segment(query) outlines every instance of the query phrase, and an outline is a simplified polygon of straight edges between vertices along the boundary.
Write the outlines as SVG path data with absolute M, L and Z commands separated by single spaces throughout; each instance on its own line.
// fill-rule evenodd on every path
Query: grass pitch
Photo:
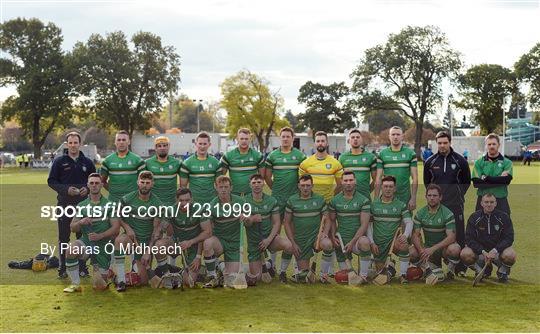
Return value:
M 40 205 L 56 205 L 55 193 L 46 186 L 47 171 L 5 169 L 0 172 L 0 332 L 55 331 L 111 332 L 116 331 L 201 331 L 258 332 L 263 331 L 298 332 L 324 331 L 339 332 L 372 331 L 440 331 L 539 332 L 540 328 L 540 217 L 538 209 L 540 190 L 540 166 L 537 162 L 533 167 L 514 166 L 514 180 L 510 189 L 510 201 L 515 230 L 515 247 L 519 258 L 512 271 L 510 285 L 502 285 L 491 279 L 476 288 L 471 287 L 472 276 L 431 287 L 416 282 L 403 287 L 396 283 L 382 287 L 370 285 L 357 288 L 337 285 L 324 286 L 317 284 L 311 286 L 274 283 L 238 291 L 219 289 L 197 289 L 184 291 L 143 288 L 132 288 L 122 295 L 112 290 L 98 293 L 91 290 L 91 280 L 83 280 L 83 293 L 67 295 L 61 291 L 67 283 L 56 280 L 56 270 L 39 273 L 23 270 L 7 269 L 7 262 L 12 259 L 26 259 L 38 253 L 40 242 L 56 243 L 56 223 L 40 217 Z M 465 212 L 467 216 L 472 212 L 476 199 L 475 190 L 471 188 L 468 193 Z M 418 206 L 424 205 L 423 194 L 424 187 L 419 187 Z

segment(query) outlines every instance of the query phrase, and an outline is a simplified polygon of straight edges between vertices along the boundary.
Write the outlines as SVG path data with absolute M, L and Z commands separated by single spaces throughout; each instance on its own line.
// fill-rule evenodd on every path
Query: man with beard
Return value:
M 120 223 L 125 232 L 117 237 L 115 241 L 115 264 L 117 279 L 117 291 L 122 292 L 126 290 L 125 275 L 125 254 L 120 247 L 121 243 L 124 247 L 122 248 L 131 250 L 135 246 L 140 246 L 134 254 L 137 271 L 143 285 L 148 282 L 148 275 L 147 271 L 152 257 L 150 253 L 139 251 L 142 249 L 153 246 L 157 240 L 161 238 L 160 218 L 151 216 L 152 207 L 158 209 L 163 206 L 158 197 L 151 191 L 154 184 L 153 175 L 150 171 L 143 171 L 139 174 L 137 182 L 138 190 L 130 193 L 121 198 L 120 203 L 121 207 L 130 207 L 130 214 L 126 217 L 115 217 L 120 219 Z
M 366 198 L 371 199 L 371 192 L 374 186 L 374 182 L 376 178 L 376 156 L 370 152 L 366 152 L 363 147 L 363 140 L 359 129 L 352 129 L 349 133 L 348 143 L 351 147 L 351 150 L 340 155 L 339 160 L 345 170 L 353 171 L 355 176 L 356 184 L 356 190 Z
M 115 202 L 127 194 L 137 190 L 137 177 L 140 172 L 145 169 L 145 163 L 143 159 L 129 150 L 130 140 L 128 132 L 123 129 L 115 134 L 115 141 L 116 151 L 105 158 L 101 167 L 100 172 L 104 186 L 109 192 L 108 201 Z
M 436 134 L 437 152 L 424 162 L 423 180 L 426 187 L 431 184 L 435 184 L 441 187 L 442 202 L 440 202 L 454 214 L 455 223 L 456 241 L 462 249 L 465 245 L 464 209 L 465 195 L 471 183 L 470 169 L 467 160 L 451 148 L 451 136 L 446 132 L 442 131 Z M 459 263 L 455 269 L 456 272 L 463 272 L 466 267 Z
M 159 136 L 154 141 L 156 154 L 146 160 L 146 170 L 151 171 L 154 176 L 154 187 L 153 192 L 161 201 L 165 205 L 175 205 L 175 195 L 177 188 L 181 162 L 173 157 L 169 155 L 170 143 L 169 138 L 164 136 Z

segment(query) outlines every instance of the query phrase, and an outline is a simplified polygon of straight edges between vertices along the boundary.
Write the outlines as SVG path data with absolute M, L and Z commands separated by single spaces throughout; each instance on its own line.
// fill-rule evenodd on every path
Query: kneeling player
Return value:
M 309 264 L 314 252 L 319 232 L 320 225 L 327 217 L 327 208 L 324 197 L 313 192 L 313 178 L 308 174 L 300 176 L 298 184 L 299 192 L 288 199 L 286 206 L 284 221 L 285 231 L 288 238 L 292 245 L 292 252 L 296 259 L 299 272 L 293 279 L 297 282 L 311 282 L 312 278 L 309 272 Z
M 455 221 L 453 213 L 448 208 L 441 204 L 442 196 L 441 188 L 435 184 L 429 184 L 426 189 L 426 197 L 427 205 L 419 210 L 414 217 L 414 232 L 412 238 L 413 245 L 410 250 L 411 263 L 416 264 L 424 263 L 427 271 L 426 275 L 433 273 L 437 278 L 437 280 L 430 280 L 433 284 L 443 279 L 442 266 L 442 257 L 447 261 L 448 271 L 448 277 L 451 278 L 455 277 L 454 268 L 459 262 L 460 246 L 455 241 L 456 237 L 455 230 Z M 423 232 L 424 238 L 424 245 L 422 241 L 421 232 Z
M 94 288 L 101 290 L 107 287 L 108 272 L 110 265 L 110 254 L 107 253 L 113 250 L 111 241 L 119 232 L 120 224 L 118 220 L 110 219 L 110 214 L 105 216 L 106 205 L 108 202 L 107 198 L 101 195 L 101 190 L 103 186 L 101 178 L 96 172 L 88 176 L 88 183 L 89 195 L 87 199 L 78 204 L 78 207 L 85 208 L 95 208 L 90 210 L 86 209 L 80 209 L 82 217 L 74 217 L 70 225 L 72 232 L 77 233 L 82 232 L 81 238 L 70 243 L 69 247 L 66 254 L 66 266 L 72 285 L 63 291 L 69 293 L 81 291 L 78 260 L 80 259 L 87 260 L 90 256 L 93 266 Z M 93 218 L 92 215 L 96 206 L 100 208 L 101 212 L 100 216 L 108 218 L 101 219 L 98 217 Z M 106 247 L 107 243 L 111 245 Z
M 392 176 L 384 176 L 381 183 L 382 193 L 381 198 L 374 200 L 371 204 L 371 209 L 372 221 L 368 230 L 368 238 L 371 244 L 371 250 L 376 266 L 378 272 L 385 274 L 390 278 L 395 275 L 395 269 L 392 261 L 386 261 L 391 251 L 399 257 L 400 268 L 400 282 L 404 284 L 408 283 L 406 275 L 409 264 L 409 249 L 408 238 L 412 235 L 413 225 L 410 213 L 407 208 L 407 205 L 394 197 L 396 189 L 396 179 Z M 361 272 L 365 272 L 366 268 L 361 268 Z M 384 280 L 384 284 L 389 280 Z
M 240 258 L 240 254 L 239 250 L 240 246 L 241 220 L 244 218 L 242 210 L 237 210 L 245 204 L 244 200 L 239 196 L 232 194 L 231 179 L 223 175 L 216 178 L 215 183 L 215 187 L 219 195 L 210 202 L 210 219 L 206 220 L 212 223 L 213 236 L 203 241 L 203 254 L 208 276 L 207 281 L 204 287 L 211 288 L 216 287 L 222 284 L 216 272 L 216 260 L 220 255 L 224 254 L 225 267 L 223 273 L 226 279 L 239 272 Z
M 151 191 L 153 184 L 153 174 L 148 171 L 142 171 L 137 178 L 138 190 L 128 194 L 123 197 L 120 202 L 123 207 L 131 207 L 129 216 L 120 218 L 121 225 L 126 234 L 120 234 L 115 240 L 115 266 L 117 278 L 117 291 L 122 292 L 126 290 L 125 267 L 125 250 L 134 251 L 134 255 L 137 271 L 140 278 L 140 284 L 144 285 L 148 283 L 148 275 L 147 270 L 150 264 L 152 258 L 150 253 L 141 251 L 141 249 L 148 247 L 152 247 L 161 236 L 160 219 L 144 213 L 151 213 L 150 207 L 159 208 L 163 205 L 161 202 Z
M 465 240 L 466 246 L 461 252 L 461 259 L 464 264 L 470 266 L 477 274 L 487 262 L 488 268 L 484 273 L 484 277 L 491 275 L 491 264 L 498 266 L 497 275 L 500 283 L 507 283 L 511 266 L 516 262 L 516 253 L 513 248 L 514 234 L 512 222 L 510 218 L 505 212 L 495 209 L 497 204 L 495 196 L 489 193 L 483 195 L 481 199 L 482 210 L 477 211 L 469 217 L 466 229 Z
M 160 239 L 156 242 L 156 246 L 160 246 L 170 247 L 175 243 L 180 246 L 183 258 L 185 258 L 187 267 L 183 275 L 183 281 L 185 285 L 192 286 L 196 280 L 200 269 L 202 248 L 202 242 L 210 237 L 212 233 L 211 224 L 209 221 L 201 222 L 192 205 L 192 192 L 187 188 L 179 188 L 176 193 L 176 204 L 179 210 L 174 209 L 177 214 L 176 216 L 167 218 L 173 230 L 173 238 L 166 238 Z M 162 272 L 166 272 L 169 266 L 167 263 L 167 255 L 163 254 L 155 254 L 157 264 L 156 273 Z M 181 254 L 172 253 L 168 254 L 174 258 Z
M 370 215 L 370 200 L 356 190 L 356 180 L 354 172 L 350 171 L 345 171 L 342 178 L 342 192 L 333 197 L 329 204 L 329 218 L 330 224 L 325 224 L 325 229 L 321 238 L 320 245 L 323 251 L 321 266 L 321 275 L 320 279 L 322 283 L 328 283 L 328 275 L 332 262 L 332 252 L 335 248 L 340 270 L 349 269 L 345 262 L 347 258 L 352 260 L 352 253 L 359 255 L 361 260 L 367 260 L 369 265 L 370 257 L 368 237 L 362 237 L 367 231 L 369 225 Z M 340 241 L 336 236 L 331 240 L 328 236 L 332 229 L 338 232 L 342 240 L 345 252 L 343 253 Z M 367 270 L 362 277 L 365 282 L 367 275 Z M 337 230 L 335 227 L 337 223 Z
M 268 270 L 272 278 L 275 274 L 272 262 L 266 262 L 265 254 L 267 249 L 273 253 L 283 250 L 288 252 L 292 252 L 292 246 L 288 239 L 279 236 L 281 228 L 279 205 L 275 198 L 263 193 L 264 181 L 263 177 L 259 174 L 255 174 L 250 177 L 251 194 L 246 195 L 244 199 L 251 207 L 251 214 L 245 221 L 248 244 L 248 253 L 249 267 L 251 276 L 257 280 L 261 280 L 262 273 Z M 265 263 L 262 263 L 263 259 Z

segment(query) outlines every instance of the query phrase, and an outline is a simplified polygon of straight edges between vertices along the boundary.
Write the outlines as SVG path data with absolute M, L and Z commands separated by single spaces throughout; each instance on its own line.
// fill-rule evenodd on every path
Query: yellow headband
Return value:
M 154 141 L 155 145 L 162 144 L 167 143 L 165 144 L 169 144 L 169 138 L 164 136 L 160 136 L 154 139 L 156 140 Z

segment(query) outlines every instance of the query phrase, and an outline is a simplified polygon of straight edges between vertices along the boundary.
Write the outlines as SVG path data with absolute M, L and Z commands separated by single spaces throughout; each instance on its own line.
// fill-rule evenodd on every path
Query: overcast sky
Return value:
M 1 17 L 3 21 L 18 17 L 35 17 L 45 22 L 53 22 L 63 30 L 64 48 L 69 51 L 77 41 L 86 41 L 92 33 L 104 34 L 112 31 L 121 30 L 130 35 L 140 30 L 151 32 L 161 36 L 164 44 L 173 45 L 181 57 L 182 81 L 180 91 L 193 98 L 217 101 L 220 97 L 219 82 L 243 68 L 268 78 L 274 89 L 279 89 L 285 100 L 285 107 L 297 113 L 303 110 L 296 100 L 300 86 L 309 80 L 326 84 L 336 81 L 350 82 L 349 75 L 366 49 L 386 41 L 388 34 L 398 32 L 407 25 L 438 25 L 448 36 L 452 46 L 462 53 L 464 61 L 468 66 L 481 63 L 495 63 L 511 67 L 519 57 L 540 41 L 540 1 L 418 1 L 291 1 L 219 1 L 17 1 L 1 1 Z M 3 88 L 0 92 L 0 101 L 12 94 L 15 90 Z

